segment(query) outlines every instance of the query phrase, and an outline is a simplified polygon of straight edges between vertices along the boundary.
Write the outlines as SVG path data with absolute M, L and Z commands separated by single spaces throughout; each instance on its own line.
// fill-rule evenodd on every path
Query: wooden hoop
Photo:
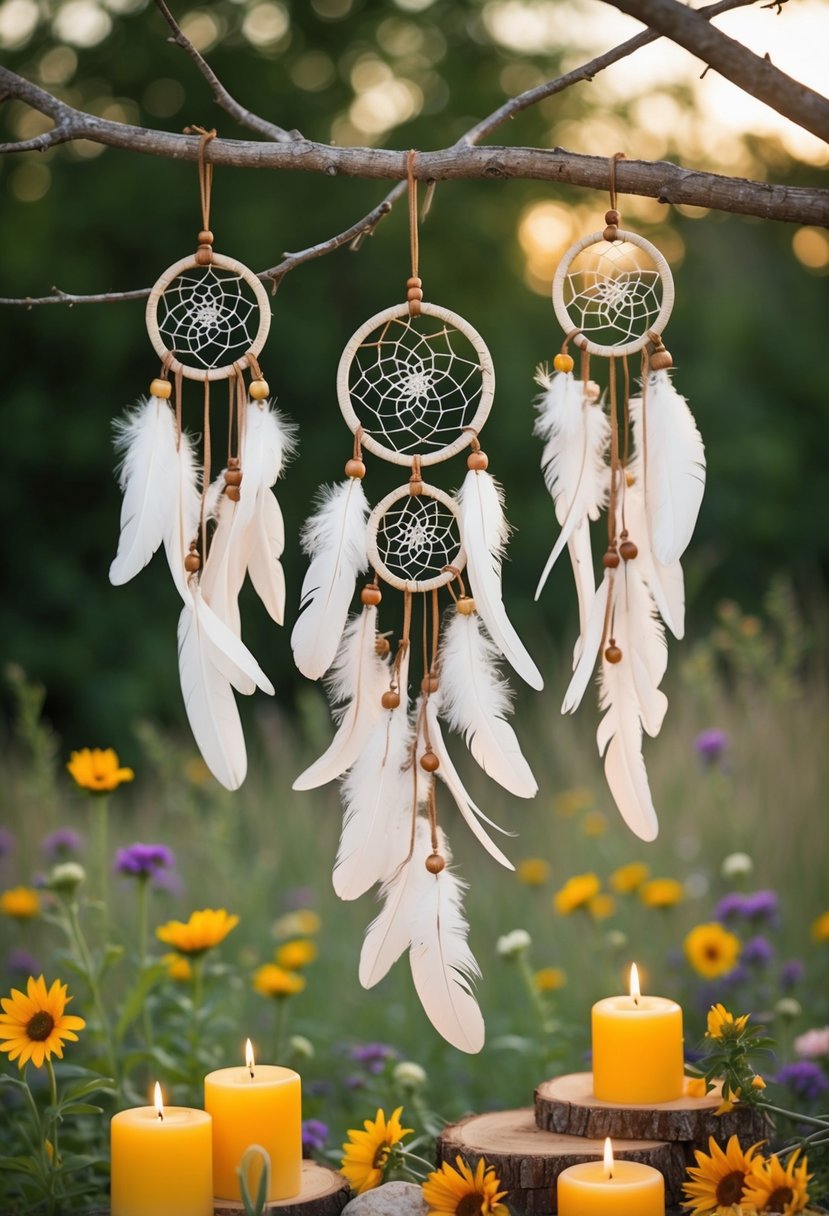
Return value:
M 259 308 L 260 318 L 258 330 L 247 352 L 239 358 L 226 365 L 214 368 L 193 368 L 180 362 L 166 346 L 159 329 L 157 318 L 158 305 L 162 295 L 176 277 L 188 270 L 210 268 L 201 266 L 193 256 L 186 257 L 168 268 L 154 284 L 146 305 L 145 322 L 150 340 L 161 361 L 166 363 L 172 373 L 180 372 L 185 378 L 201 381 L 213 381 L 227 379 L 236 374 L 236 369 L 248 368 L 251 356 L 256 358 L 261 351 L 268 335 L 271 319 L 271 310 L 267 293 L 261 281 L 243 264 L 232 258 L 214 253 L 209 266 L 234 273 L 251 288 Z
M 443 570 L 441 574 L 425 580 L 405 580 L 388 570 L 380 556 L 377 544 L 377 533 L 380 522 L 390 507 L 401 500 L 412 496 L 409 485 L 404 485 L 392 491 L 374 507 L 367 521 L 366 545 L 369 562 L 379 577 L 389 585 L 400 591 L 415 593 L 426 592 L 448 585 L 467 564 L 462 538 L 457 552 L 450 564 L 454 568 Z M 422 488 L 416 497 L 433 499 L 441 504 L 451 512 L 457 521 L 460 536 L 460 514 L 457 502 L 437 487 L 422 482 Z
M 360 430 L 361 445 L 368 451 L 394 464 L 411 467 L 416 458 L 423 467 L 444 461 L 469 446 L 484 424 L 489 414 L 494 396 L 494 368 L 491 355 L 480 334 L 461 316 L 443 307 L 425 302 L 420 302 L 420 315 L 441 320 L 463 334 L 472 345 L 479 359 L 482 381 L 480 398 L 474 416 L 454 441 L 444 447 L 421 455 L 401 453 L 383 444 L 365 430 L 352 405 L 349 383 L 349 373 L 354 356 L 368 334 L 388 322 L 401 319 L 411 322 L 408 302 L 394 306 L 372 316 L 355 332 L 343 351 L 337 371 L 337 392 L 340 409 L 350 430 L 355 434 Z
M 602 232 L 596 232 L 584 237 L 566 251 L 556 271 L 552 286 L 552 302 L 558 322 L 566 334 L 575 332 L 572 342 L 580 349 L 592 354 L 608 357 L 629 355 L 643 349 L 650 339 L 650 334 L 662 334 L 671 314 L 675 297 L 673 277 L 669 265 L 662 254 L 654 245 L 639 234 L 619 229 L 614 244 L 628 242 L 643 250 L 652 258 L 662 283 L 662 301 L 658 316 L 642 336 L 623 345 L 609 346 L 591 341 L 580 330 L 576 322 L 570 315 L 564 302 L 564 281 L 570 266 L 578 254 L 591 245 L 606 242 Z

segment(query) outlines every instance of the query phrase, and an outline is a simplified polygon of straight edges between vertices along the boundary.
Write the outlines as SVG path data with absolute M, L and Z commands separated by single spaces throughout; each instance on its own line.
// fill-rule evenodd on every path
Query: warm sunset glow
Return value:
M 631 965 L 630 978 L 630 994 L 636 1004 L 641 994 L 638 969 L 635 963 Z
M 254 1074 L 254 1066 L 255 1064 L 253 1046 L 251 1040 L 248 1038 L 245 1045 L 245 1064 L 252 1077 Z
M 614 1159 L 611 1141 L 610 1137 L 606 1137 L 604 1145 L 604 1152 L 603 1156 L 605 1173 L 606 1178 L 613 1178 Z
M 160 1083 L 156 1082 L 154 1089 L 154 1105 L 159 1121 L 163 1121 L 164 1117 L 164 1113 L 162 1093 Z

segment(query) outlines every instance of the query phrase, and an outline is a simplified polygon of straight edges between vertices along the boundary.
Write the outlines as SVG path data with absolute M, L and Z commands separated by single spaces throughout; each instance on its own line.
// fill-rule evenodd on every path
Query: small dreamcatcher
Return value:
M 496 861 L 514 868 L 485 829 L 495 827 L 465 790 L 444 740 L 442 723 L 462 734 L 474 758 L 491 777 L 518 797 L 532 797 L 538 788 L 509 722 L 510 693 L 496 666 L 502 654 L 533 688 L 541 688 L 541 676 L 507 617 L 502 598 L 501 563 L 508 532 L 501 488 L 489 473 L 477 438 L 492 405 L 495 379 L 490 355 L 480 335 L 460 316 L 424 300 L 417 268 L 417 186 L 409 153 L 409 199 L 412 270 L 406 302 L 377 314 L 358 329 L 343 352 L 336 379 L 340 409 L 355 439 L 344 482 L 324 489 L 317 509 L 304 528 L 303 545 L 311 560 L 301 591 L 301 610 L 291 637 L 298 669 L 313 680 L 326 673 L 339 727 L 329 747 L 293 784 L 304 791 L 341 777 L 344 819 L 332 882 L 341 899 L 355 899 L 379 882 L 384 907 L 365 934 L 358 975 L 365 988 L 377 983 L 406 949 L 420 1001 L 439 1033 L 461 1050 L 475 1052 L 483 1045 L 484 1025 L 471 985 L 479 969 L 469 949 L 461 902 L 462 885 L 449 867 L 451 852 L 437 818 L 436 780 L 442 781 L 471 830 Z M 409 470 L 409 479 L 370 509 L 364 490 L 364 452 Z M 451 495 L 424 480 L 424 471 L 467 449 L 468 471 L 460 493 Z M 402 630 L 396 646 L 379 630 L 378 609 L 388 587 L 403 594 Z M 413 637 L 419 636 L 422 664 L 418 693 L 410 699 Z M 357 577 L 370 569 L 369 581 L 360 591 L 361 611 L 348 617 Z M 452 598 L 446 618 L 441 616 L 440 591 Z
M 605 217 L 607 227 L 580 240 L 565 253 L 555 275 L 552 292 L 555 314 L 566 335 L 551 376 L 541 367 L 535 378 L 544 391 L 537 400 L 536 434 L 545 441 L 541 464 L 561 530 L 537 586 L 536 600 L 559 554 L 567 547 L 577 590 L 580 630 L 573 657 L 573 674 L 561 712 L 575 712 L 599 661 L 599 704 L 604 713 L 596 737 L 610 791 L 626 823 L 642 840 L 654 840 L 658 825 L 642 755 L 642 730 L 652 737 L 660 731 L 668 701 L 659 688 L 668 661 L 663 624 L 679 639 L 684 635 L 684 582 L 680 558 L 692 536 L 705 487 L 704 445 L 685 399 L 674 390 L 669 374 L 673 360 L 660 339 L 675 300 L 671 273 L 663 255 L 643 237 L 621 229 L 615 189 L 616 154 L 611 163 L 611 206 Z M 588 523 L 607 509 L 608 546 L 603 558 L 603 579 L 596 589 Z M 609 360 L 607 413 L 597 384 L 590 381 L 591 355 Z M 631 398 L 628 357 L 639 353 L 641 360 L 641 390 Z M 574 360 L 566 351 L 570 341 L 581 351 L 580 377 L 573 376 Z
M 280 506 L 271 490 L 294 446 L 293 430 L 268 403 L 269 389 L 257 361 L 271 325 L 269 301 L 261 281 L 242 263 L 214 252 L 209 224 L 212 166 L 206 159 L 206 146 L 216 133 L 194 128 L 200 135 L 199 164 L 202 222 L 197 252 L 171 266 L 154 285 L 145 310 L 149 338 L 161 361 L 160 375 L 151 382 L 149 396 L 115 425 L 115 444 L 120 457 L 119 479 L 123 494 L 119 546 L 108 577 L 117 586 L 136 576 L 163 543 L 174 583 L 184 603 L 178 626 L 179 671 L 185 707 L 194 737 L 211 772 L 228 790 L 240 787 L 247 770 L 245 742 L 233 693 L 274 692 L 272 685 L 242 640 L 238 597 L 247 574 L 273 620 L 283 623 L 285 588 L 280 560 L 285 540 Z M 212 480 L 210 385 L 223 379 L 229 383 L 227 453 L 221 474 Z M 183 428 L 183 380 L 199 381 L 203 384 L 201 454 L 192 435 Z

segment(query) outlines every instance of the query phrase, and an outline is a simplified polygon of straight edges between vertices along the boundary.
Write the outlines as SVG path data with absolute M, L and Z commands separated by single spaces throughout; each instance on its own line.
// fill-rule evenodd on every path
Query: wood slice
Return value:
M 767 1115 L 757 1108 L 736 1106 L 732 1112 L 719 1117 L 714 1114 L 722 1099 L 719 1085 L 703 1098 L 686 1097 L 662 1104 L 621 1106 L 599 1100 L 593 1094 L 592 1073 L 577 1073 L 551 1079 L 541 1083 L 535 1091 L 535 1117 L 540 1128 L 548 1131 L 592 1138 L 637 1139 L 684 1142 L 688 1161 L 693 1161 L 693 1148 L 707 1149 L 710 1135 L 723 1144 L 734 1133 L 744 1145 L 769 1138 L 774 1129 Z
M 343 1175 L 314 1161 L 306 1159 L 302 1161 L 301 1189 L 299 1194 L 290 1198 L 269 1203 L 265 1209 L 265 1213 L 277 1213 L 281 1216 L 338 1216 L 350 1198 L 350 1185 Z M 236 1216 L 245 1209 L 242 1203 L 218 1198 L 215 1202 L 214 1216 Z
M 494 1167 L 503 1186 L 509 1193 L 507 1199 L 512 1207 L 523 1216 L 550 1216 L 557 1211 L 555 1190 L 558 1174 L 570 1165 L 603 1158 L 604 1139 L 593 1139 L 545 1131 L 536 1124 L 532 1107 L 470 1116 L 445 1128 L 437 1142 L 438 1164 L 447 1161 L 452 1165 L 459 1154 L 473 1170 L 481 1156 Z M 643 1162 L 659 1170 L 665 1178 L 667 1204 L 679 1204 L 686 1163 L 682 1145 L 634 1139 L 614 1141 L 614 1152 L 619 1158 Z

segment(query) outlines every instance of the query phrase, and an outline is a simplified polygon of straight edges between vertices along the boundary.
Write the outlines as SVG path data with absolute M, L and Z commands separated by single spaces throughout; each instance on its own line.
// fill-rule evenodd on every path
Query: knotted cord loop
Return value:
M 610 160 L 610 210 L 617 210 L 616 168 L 619 161 L 626 158 L 624 152 L 615 152 Z
M 202 229 L 198 235 L 199 247 L 195 257 L 198 265 L 209 265 L 212 261 L 212 251 L 213 235 L 210 229 L 210 211 L 213 174 L 213 164 L 207 160 L 206 151 L 208 143 L 217 136 L 217 129 L 206 130 L 198 125 L 185 127 L 185 134 L 198 134 L 200 138 L 198 153 L 198 169 L 200 200 L 202 220 Z

